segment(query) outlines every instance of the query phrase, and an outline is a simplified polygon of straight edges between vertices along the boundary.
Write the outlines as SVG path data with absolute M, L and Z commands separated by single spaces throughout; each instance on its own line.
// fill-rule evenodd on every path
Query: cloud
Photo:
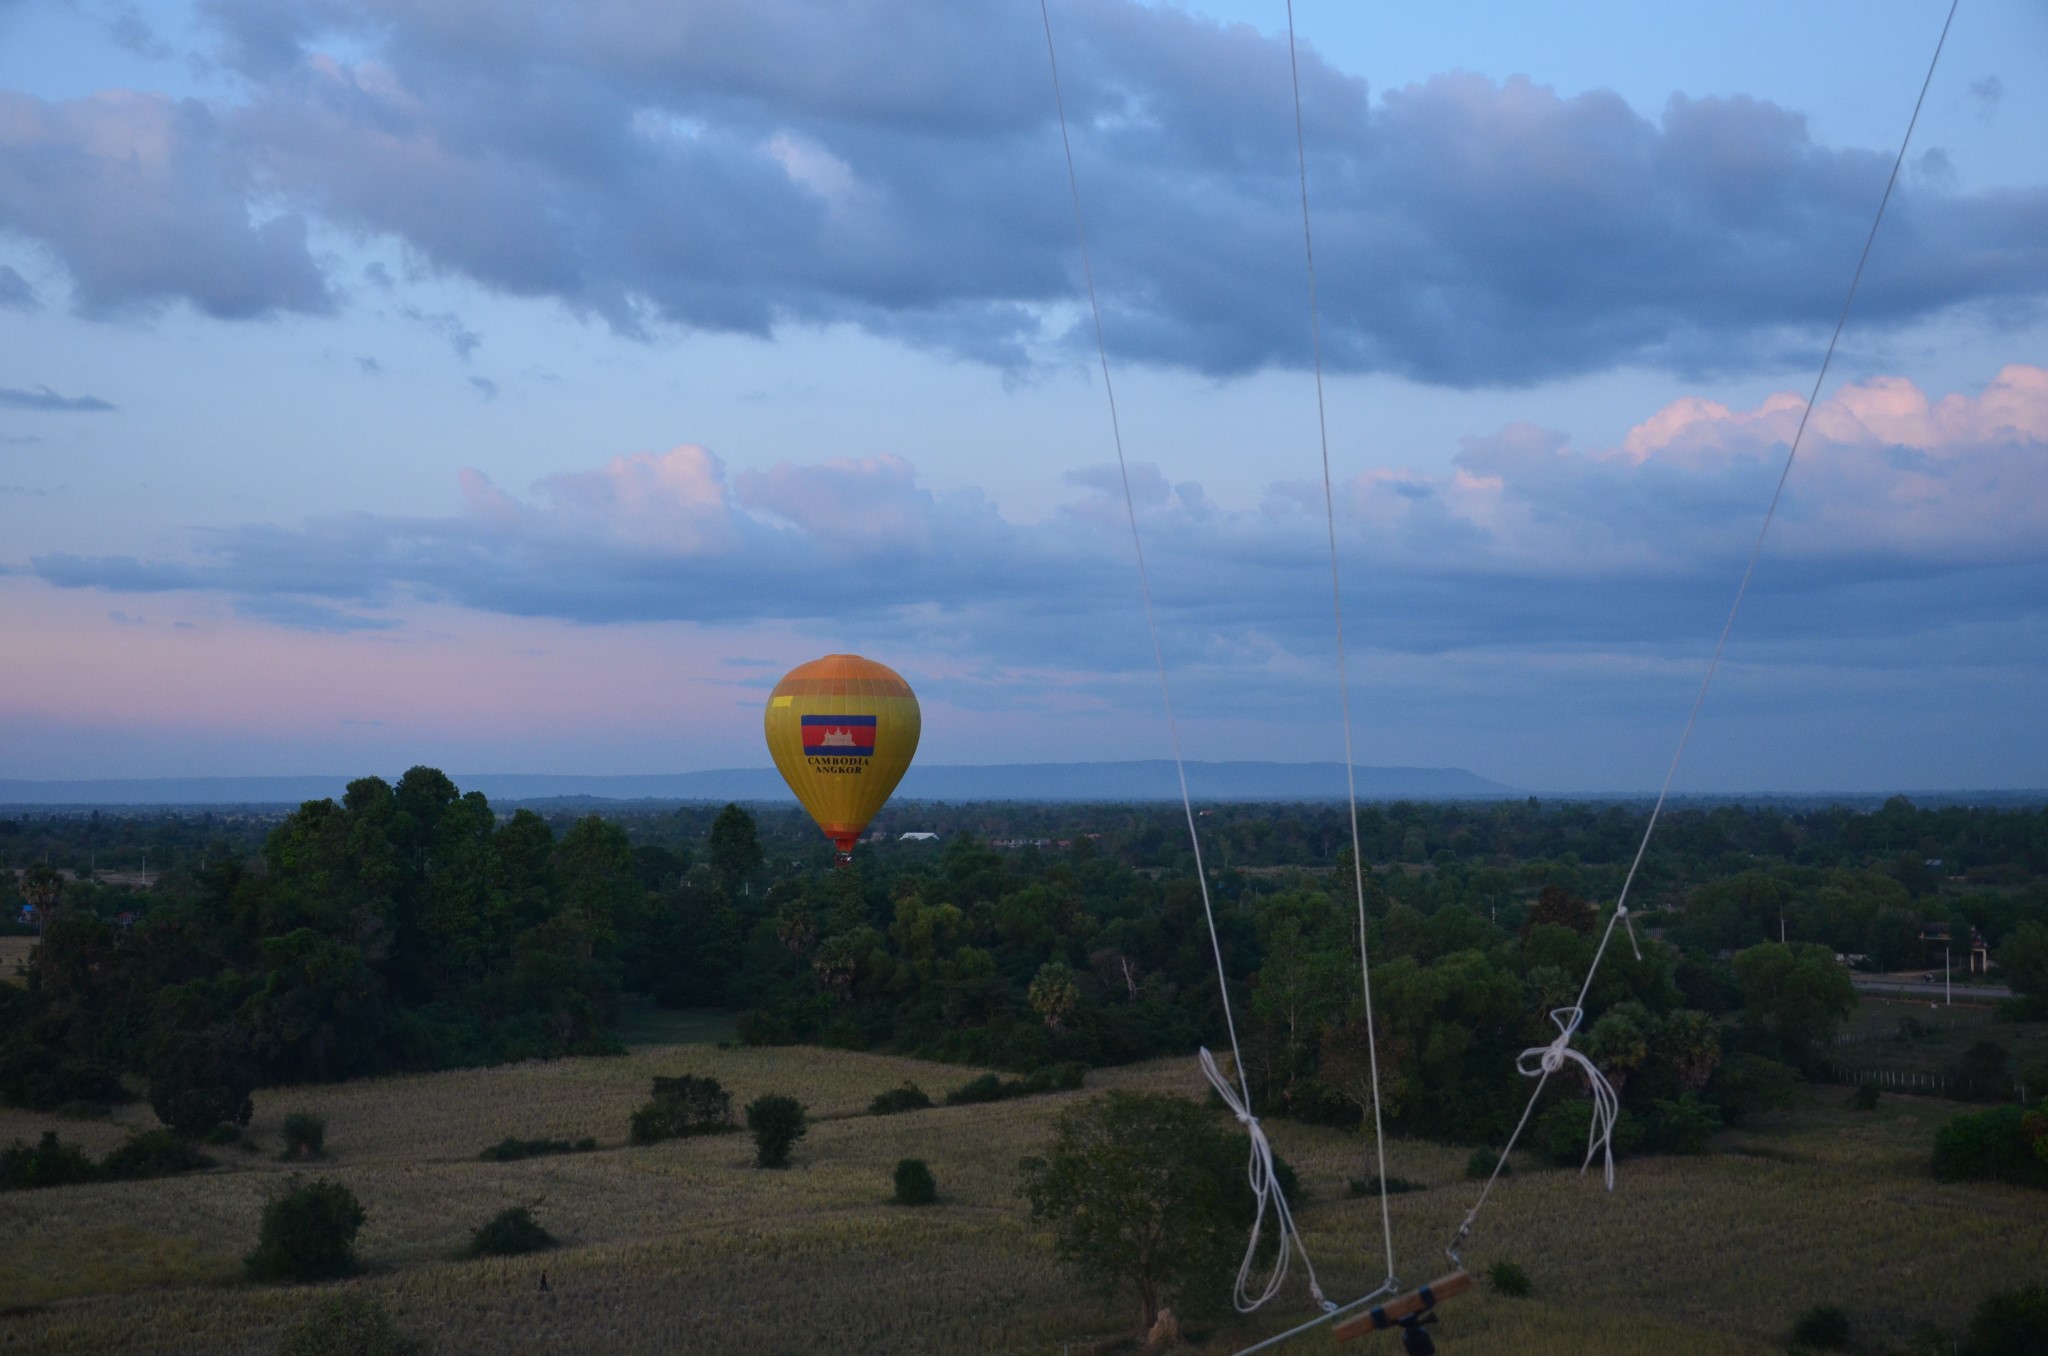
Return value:
M 199 102 L 125 91 L 109 91 L 81 99 L 49 101 L 0 91 L 0 226 L 43 243 L 70 273 L 76 303 L 87 313 L 123 312 L 181 299 L 214 316 L 241 319 L 284 311 L 324 311 L 332 304 L 327 287 L 307 248 L 305 218 L 292 211 L 253 220 L 262 187 L 247 149 L 229 125 L 234 116 Z
M 0 265 L 0 309 L 33 309 L 37 304 L 37 298 L 34 290 L 23 275 L 10 266 Z
M 184 298 L 220 316 L 326 308 L 333 291 L 304 246 L 306 220 L 400 248 L 422 268 L 510 296 L 550 299 L 632 336 L 682 329 L 767 335 L 787 326 L 851 325 L 901 342 L 1015 368 L 1086 344 L 1071 318 L 1081 289 L 1041 37 L 1029 10 L 968 11 L 942 0 L 870 0 L 828 7 L 801 0 L 616 0 L 492 7 L 455 0 L 223 0 L 204 9 L 244 93 L 207 103 L 128 93 L 53 104 L 17 96 L 0 107 L 0 221 L 55 251 L 90 309 Z M 1757 99 L 1675 97 L 1652 118 L 1603 89 L 1568 96 L 1530 81 L 1452 74 L 1377 94 L 1308 50 L 1301 63 L 1328 363 L 1455 385 L 1523 383 L 1635 363 L 1694 373 L 1766 367 L 1832 320 L 1889 167 L 1889 151 L 1819 146 L 1799 113 Z M 1252 29 L 1134 0 L 1092 0 L 1061 19 L 1062 65 L 1110 341 L 1122 357 L 1218 375 L 1308 361 L 1285 45 Z M 1966 193 L 1936 174 L 1903 185 L 1857 308 L 1859 325 L 1881 330 L 1973 307 L 2012 324 L 2038 314 L 2048 287 L 2048 188 Z
M 0 387 L 0 408 L 5 408 L 41 412 L 110 412 L 118 408 L 114 404 L 95 396 L 64 397 L 45 385 L 26 389 Z
M 496 401 L 500 388 L 496 382 L 488 378 L 473 375 L 467 378 L 467 383 L 486 402 Z
M 31 566 L 50 585 L 135 593 L 199 589 L 227 594 L 252 615 L 327 629 L 393 626 L 416 601 L 579 622 L 785 623 L 869 642 L 914 645 L 958 663 L 1130 674 L 1149 665 L 1119 485 L 1100 467 L 1071 474 L 1084 496 L 1040 522 L 1013 521 L 976 493 L 933 493 L 894 455 L 772 467 L 733 476 L 710 450 L 690 444 L 546 478 L 521 497 L 472 469 L 461 476 L 462 512 L 441 519 L 337 514 L 293 528 L 254 526 L 200 535 L 184 561 L 42 555 Z M 1349 615 L 1365 646 L 1382 653 L 1695 646 L 1716 632 L 1799 417 L 1799 398 L 1778 394 L 1747 410 L 1687 397 L 1651 414 L 1614 447 L 1577 448 L 1565 434 L 1518 423 L 1466 441 L 1444 474 L 1377 468 L 1339 485 L 1339 528 Z M 1742 626 L 1745 644 L 1893 655 L 1902 638 L 1942 627 L 1981 627 L 1983 635 L 2048 633 L 2048 369 L 2012 366 L 1979 391 L 1931 398 L 1900 377 L 1841 388 L 1815 411 Z M 1254 675 L 1277 684 L 1314 669 L 1330 643 L 1320 485 L 1276 482 L 1257 505 L 1226 506 L 1143 465 L 1134 468 L 1154 597 L 1175 664 L 1196 673 Z

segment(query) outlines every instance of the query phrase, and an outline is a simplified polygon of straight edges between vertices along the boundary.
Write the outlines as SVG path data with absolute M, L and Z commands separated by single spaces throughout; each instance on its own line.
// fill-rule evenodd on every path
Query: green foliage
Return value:
M 1117 1091 L 1067 1107 L 1044 1154 L 1020 1161 L 1020 1194 L 1030 1203 L 1034 1219 L 1052 1228 L 1056 1256 L 1094 1285 L 1130 1287 L 1149 1329 L 1167 1297 L 1183 1310 L 1224 1293 L 1238 1229 L 1247 1222 L 1252 1203 L 1243 1172 L 1243 1137 L 1227 1133 L 1213 1114 L 1180 1098 Z
M 324 1140 L 327 1120 L 306 1110 L 286 1114 L 281 1130 L 284 1143 L 283 1158 L 301 1160 L 322 1157 L 324 1153 Z
M 1665 1152 L 1683 1154 L 1699 1154 L 1705 1152 L 1709 1138 L 1723 1126 L 1723 1116 L 1717 1108 L 1690 1091 L 1674 1099 L 1656 1099 L 1645 1137 L 1646 1146 Z
M 1588 1096 L 1572 1096 L 1554 1102 L 1538 1114 L 1531 1129 L 1531 1147 L 1551 1162 L 1561 1166 L 1590 1166 L 1596 1169 L 1605 1160 L 1597 1147 L 1588 1160 L 1589 1135 L 1593 1122 L 1593 1103 Z M 1612 1137 L 1612 1150 L 1616 1157 L 1639 1148 L 1644 1140 L 1643 1123 L 1625 1108 L 1618 1115 Z
M 1812 1047 L 1830 1038 L 1841 1021 L 1855 1010 L 1857 999 L 1848 971 L 1837 963 L 1830 948 L 1820 945 L 1767 943 L 1736 953 L 1734 968 L 1743 989 L 1745 1014 L 1764 1023 L 1775 1032 L 1788 1059 L 1802 1061 Z
M 1867 1111 L 1873 1110 L 1878 1106 L 1880 1099 L 1880 1091 L 1876 1083 L 1862 1083 L 1856 1087 L 1849 1100 L 1849 1104 L 1856 1110 Z
M 1039 1069 L 1018 1078 L 1006 1080 L 994 1073 L 985 1073 L 946 1094 L 946 1105 L 965 1105 L 985 1103 L 1050 1092 L 1078 1090 L 1085 1084 L 1085 1067 L 1077 1063 L 1068 1062 Z
M 749 1104 L 746 1110 L 746 1122 L 756 1144 L 758 1168 L 778 1168 L 787 1167 L 794 1144 L 806 1135 L 808 1128 L 804 1106 L 791 1097 L 769 1093 Z
M 261 1282 L 305 1282 L 331 1279 L 353 1274 L 358 1266 L 353 1244 L 367 1216 L 359 1201 L 346 1186 L 324 1178 L 305 1182 L 295 1177 L 264 1206 L 257 1248 L 243 1259 L 247 1278 Z
M 45 1131 L 35 1147 L 19 1141 L 0 1153 L 0 1191 L 25 1190 L 78 1184 L 99 1180 L 99 1169 L 80 1147 L 61 1142 L 54 1131 Z
M 1487 1270 L 1487 1277 L 1494 1291 L 1502 1296 L 1520 1298 L 1533 1294 L 1533 1283 L 1525 1271 L 1514 1263 L 1500 1260 Z
M 933 1104 L 929 1096 L 917 1084 L 907 1081 L 901 1086 L 879 1094 L 870 1102 L 869 1113 L 875 1115 L 887 1115 L 930 1108 Z
M 399 1331 L 381 1299 L 349 1290 L 322 1301 L 308 1316 L 286 1329 L 277 1348 L 277 1356 L 425 1356 L 426 1346 Z
M 0 1104 L 38 1111 L 62 1110 L 65 1106 L 109 1106 L 135 1100 L 112 1067 L 100 1060 L 71 1058 L 17 1033 L 0 1045 Z
M 595 1137 L 584 1137 L 572 1143 L 565 1139 L 523 1139 L 508 1137 L 482 1151 L 478 1156 L 484 1161 L 507 1162 L 536 1157 L 592 1151 L 599 1147 Z
M 1840 1349 L 1849 1346 L 1851 1326 L 1848 1316 L 1840 1307 L 1832 1305 L 1820 1305 L 1805 1311 L 1793 1325 L 1792 1341 L 1795 1346 L 1807 1348 Z
M 1718 1108 L 1725 1122 L 1734 1125 L 1767 1113 L 1789 1111 L 1795 1106 L 1797 1079 L 1795 1070 L 1782 1062 L 1751 1053 L 1736 1053 L 1721 1061 L 1706 1089 L 1706 1100 Z
M 1937 1131 L 1932 1163 L 1933 1174 L 1939 1181 L 1992 1180 L 2048 1189 L 2048 1161 L 2036 1151 L 2038 1143 L 2048 1139 L 2038 1119 L 2017 1106 L 2002 1106 L 1979 1112 L 1956 1115 Z
M 714 1078 L 687 1075 L 653 1078 L 651 1100 L 632 1115 L 629 1137 L 634 1144 L 650 1144 L 664 1139 L 722 1133 L 735 1129 L 730 1094 Z
M 254 1111 L 250 1095 L 256 1083 L 256 1071 L 245 1056 L 241 1040 L 230 1030 L 218 1027 L 202 1032 L 173 1031 L 161 1041 L 150 1062 L 148 1098 L 162 1123 L 185 1134 L 202 1135 L 224 1121 L 246 1127 Z
M 1512 1162 L 1501 1163 L 1499 1151 L 1483 1148 L 1473 1150 L 1468 1156 L 1464 1168 L 1465 1177 L 1469 1180 L 1484 1180 L 1490 1178 L 1498 1164 L 1501 1176 L 1513 1175 Z
M 2020 923 L 1996 952 L 2001 971 L 2027 1015 L 2040 1016 L 2048 1015 L 2048 919 Z
M 735 889 L 756 874 L 763 865 L 764 855 L 758 839 L 756 822 L 751 814 L 737 804 L 727 804 L 710 827 L 708 854 L 712 870 L 729 889 Z
M 2048 1286 L 2036 1285 L 2013 1291 L 1990 1294 L 1982 1300 L 1972 1320 L 1961 1356 L 2037 1356 L 2048 1349 Z
M 217 1166 L 215 1160 L 199 1152 L 189 1140 L 166 1128 L 131 1136 L 127 1142 L 108 1153 L 100 1165 L 100 1175 L 107 1180 L 135 1180 L 168 1176 Z
M 894 1201 L 898 1204 L 912 1206 L 928 1205 L 936 1201 L 936 1181 L 929 1167 L 923 1160 L 907 1158 L 899 1161 L 894 1170 Z
M 1379 1196 L 1381 1189 L 1381 1182 L 1377 1177 L 1365 1179 L 1351 1179 L 1347 1184 L 1348 1194 L 1353 1197 Z M 1389 1176 L 1385 1182 L 1385 1190 L 1388 1195 L 1406 1194 L 1427 1189 L 1427 1185 L 1396 1176 Z M 1290 1202 L 1294 1199 L 1292 1191 L 1289 1195 Z
M 534 1219 L 528 1207 L 520 1206 L 506 1209 L 478 1228 L 473 1235 L 464 1255 L 471 1257 L 522 1255 L 555 1247 L 558 1241 Z

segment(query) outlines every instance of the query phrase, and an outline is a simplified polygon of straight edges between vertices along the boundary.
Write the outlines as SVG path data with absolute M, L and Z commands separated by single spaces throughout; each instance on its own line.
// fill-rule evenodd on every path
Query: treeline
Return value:
M 691 807 L 594 815 L 563 805 L 503 814 L 432 769 L 415 768 L 394 785 L 372 777 L 272 822 L 181 819 L 163 875 L 146 894 L 51 876 L 8 844 L 125 832 L 126 820 L 42 819 L 0 827 L 0 899 L 45 891 L 44 932 L 24 988 L 0 988 L 0 1098 L 29 1106 L 112 1100 L 135 1075 L 168 1123 L 232 1120 L 254 1086 L 615 1049 L 618 998 L 639 993 L 668 1006 L 738 1009 L 745 1039 L 880 1047 L 1025 1071 L 1114 1063 L 1223 1041 L 1223 995 L 1178 810 L 1151 806 L 912 806 L 893 809 L 847 870 L 830 869 L 830 848 L 796 812 Z M 1578 1037 L 1623 1094 L 1626 1140 L 1683 1149 L 1718 1123 L 1784 1101 L 1793 1072 L 1854 1002 L 1836 951 L 1919 965 L 1925 922 L 1973 925 L 2022 962 L 2035 952 L 2048 998 L 2048 815 L 2038 810 L 1918 808 L 1896 799 L 1875 812 L 1683 807 L 1666 818 L 1638 894 L 1637 936 L 1610 949 Z M 1602 916 L 1642 830 L 1642 812 L 1622 806 L 1394 803 L 1361 810 L 1382 1090 L 1396 1128 L 1479 1143 L 1503 1135 L 1527 1095 L 1513 1058 L 1556 1035 L 1545 1014 L 1576 996 Z M 1348 831 L 1341 808 L 1220 806 L 1201 815 L 1229 995 L 1261 1105 L 1306 1118 L 1356 1122 L 1369 1097 Z M 1565 1095 L 1538 1128 L 1557 1145 L 1584 1144 L 1584 1097 Z M 940 832 L 938 843 L 893 841 L 908 827 Z

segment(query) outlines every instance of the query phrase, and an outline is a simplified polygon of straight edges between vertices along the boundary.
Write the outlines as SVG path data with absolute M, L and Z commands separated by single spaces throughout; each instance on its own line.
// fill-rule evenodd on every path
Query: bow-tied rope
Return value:
M 1619 1098 L 1611 1083 L 1590 1058 L 1570 1044 L 1583 1019 L 1583 1008 L 1574 1006 L 1552 1010 L 1550 1016 L 1560 1033 L 1549 1045 L 1525 1049 L 1517 1060 L 1517 1071 L 1525 1077 L 1547 1078 L 1562 1069 L 1567 1061 L 1577 1063 L 1585 1073 L 1593 1100 L 1593 1107 L 1582 1174 L 1589 1169 L 1596 1150 L 1604 1154 L 1605 1184 L 1610 1191 L 1615 1187 L 1612 1138 L 1619 1112 Z
M 1293 1253 L 1299 1253 L 1307 1275 L 1310 1295 L 1327 1314 L 1338 1307 L 1324 1296 L 1277 1178 L 1273 1150 L 1257 1117 L 1253 1115 L 1238 1086 L 1223 1075 L 1210 1051 L 1204 1046 L 1198 1054 L 1204 1075 L 1249 1136 L 1250 1146 L 1247 1174 L 1257 1207 L 1247 1247 L 1236 1281 L 1232 1299 L 1239 1313 L 1250 1313 L 1274 1297 L 1284 1285 Z M 1252 1294 L 1257 1255 L 1269 1208 L 1272 1212 L 1279 1245 L 1276 1259 L 1256 1297 Z

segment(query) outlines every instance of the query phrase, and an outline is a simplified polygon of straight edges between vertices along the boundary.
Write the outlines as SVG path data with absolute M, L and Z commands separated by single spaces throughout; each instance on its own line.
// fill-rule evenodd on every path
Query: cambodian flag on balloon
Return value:
M 803 749 L 806 755 L 868 758 L 874 751 L 877 718 L 872 715 L 804 715 L 801 719 Z

